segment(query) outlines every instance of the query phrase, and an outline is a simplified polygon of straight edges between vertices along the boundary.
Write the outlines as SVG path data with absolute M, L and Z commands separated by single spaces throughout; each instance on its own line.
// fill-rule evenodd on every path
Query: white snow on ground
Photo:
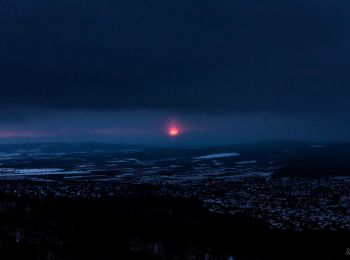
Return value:
M 233 157 L 241 155 L 237 153 L 220 153 L 218 154 L 213 154 L 197 157 L 194 158 L 196 159 L 200 159 L 198 160 L 205 159 L 209 159 L 220 158 Z
M 137 159 L 131 158 L 125 158 L 127 159 L 111 160 L 105 162 L 108 163 L 141 163 L 143 162 Z
M 22 169 L 2 168 L 4 169 L 0 169 L 0 178 L 6 177 L 7 178 L 17 177 L 22 176 L 30 176 L 51 175 L 59 175 L 78 174 L 82 174 L 86 172 L 80 171 L 64 171 L 63 169 L 55 168 L 32 169 Z
M 50 168 L 32 169 L 22 169 L 6 168 L 2 168 L 1 170 L 0 168 L 0 173 L 13 174 L 27 174 L 29 175 L 39 173 L 49 173 L 47 174 L 54 172 L 58 172 L 63 171 L 63 169 L 57 168 Z
M 255 164 L 258 162 L 255 160 L 250 160 L 248 161 L 241 161 L 235 163 L 239 165 L 251 164 Z
M 12 153 L 0 152 L 0 160 L 7 160 L 12 159 L 18 157 L 22 155 L 21 153 Z
M 84 175 L 76 175 L 74 176 L 67 176 L 63 178 L 66 179 L 74 179 L 89 178 L 93 178 L 98 177 L 100 178 L 106 175 L 86 175 L 88 176 Z

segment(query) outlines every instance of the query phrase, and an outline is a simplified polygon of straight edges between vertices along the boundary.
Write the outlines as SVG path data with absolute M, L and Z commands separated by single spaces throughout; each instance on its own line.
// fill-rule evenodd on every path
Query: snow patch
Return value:
M 248 161 L 241 161 L 235 163 L 239 165 L 251 164 L 255 164 L 258 162 L 255 160 L 250 160 Z
M 207 159 L 222 158 L 233 157 L 241 155 L 237 153 L 219 153 L 217 154 L 213 154 L 197 157 L 193 158 L 195 159 L 199 159 L 199 160 L 203 159 Z

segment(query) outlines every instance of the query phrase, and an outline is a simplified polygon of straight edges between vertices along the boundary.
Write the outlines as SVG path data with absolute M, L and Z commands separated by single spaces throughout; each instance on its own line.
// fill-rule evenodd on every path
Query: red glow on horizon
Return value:
M 173 126 L 169 128 L 168 133 L 171 137 L 175 137 L 179 135 L 180 132 L 178 127 L 174 126 Z
M 4 139 L 19 138 L 29 138 L 40 137 L 44 137 L 51 136 L 51 133 L 47 132 L 39 131 L 27 131 L 9 130 L 0 130 L 0 139 Z

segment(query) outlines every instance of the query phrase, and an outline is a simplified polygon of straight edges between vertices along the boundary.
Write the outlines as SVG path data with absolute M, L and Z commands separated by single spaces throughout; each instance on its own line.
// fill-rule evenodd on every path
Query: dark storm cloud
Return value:
M 350 38 L 349 1 L 302 0 L 292 1 L 275 0 L 271 1 L 220 0 L 212 1 L 179 0 L 161 1 L 117 1 L 111 0 L 89 1 L 65 0 L 56 1 L 36 0 L 0 0 L 0 74 L 1 104 L 5 106 L 17 106 L 49 107 L 57 109 L 143 109 L 201 111 L 236 111 L 265 110 L 282 111 L 320 109 L 325 110 L 350 109 L 350 50 Z

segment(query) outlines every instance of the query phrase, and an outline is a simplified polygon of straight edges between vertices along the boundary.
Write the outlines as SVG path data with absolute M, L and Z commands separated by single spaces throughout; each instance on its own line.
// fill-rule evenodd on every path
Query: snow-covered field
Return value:
M 196 157 L 194 158 L 200 160 L 205 159 L 211 159 L 220 158 L 235 157 L 241 155 L 237 153 L 219 153 L 217 154 L 211 154 L 198 157 Z

